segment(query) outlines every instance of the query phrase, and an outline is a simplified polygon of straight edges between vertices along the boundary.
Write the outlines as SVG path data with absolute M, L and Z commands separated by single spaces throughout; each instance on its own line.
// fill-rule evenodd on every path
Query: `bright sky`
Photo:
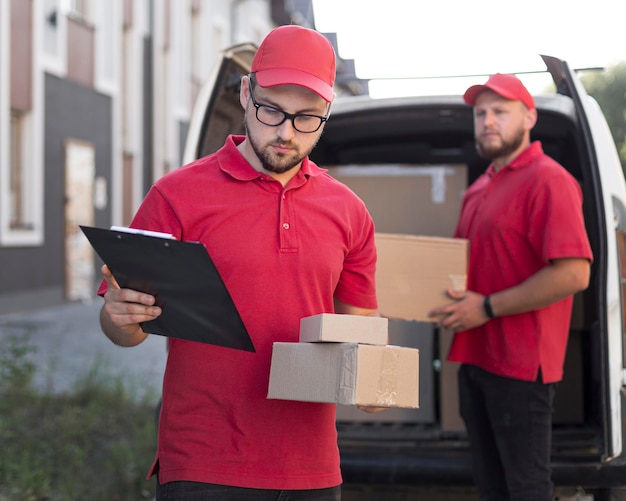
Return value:
M 564 59 L 574 68 L 605 66 L 626 60 L 626 0 L 524 0 L 436 0 L 428 3 L 420 0 L 313 0 L 316 30 L 337 33 L 340 56 L 345 59 L 355 59 L 357 77 L 371 79 L 397 79 L 370 81 L 370 94 L 375 96 L 434 92 L 447 92 L 440 81 L 397 80 L 410 77 L 489 74 L 495 72 L 520 72 L 546 69 L 538 54 L 546 54 Z M 487 78 L 475 77 L 460 83 L 481 83 Z

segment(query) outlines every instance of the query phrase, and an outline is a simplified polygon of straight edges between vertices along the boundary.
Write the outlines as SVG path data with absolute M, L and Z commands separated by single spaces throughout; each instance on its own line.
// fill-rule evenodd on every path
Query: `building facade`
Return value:
M 184 144 L 195 99 L 219 60 L 222 49 L 243 42 L 259 43 L 269 30 L 280 24 L 298 24 L 314 28 L 312 0 L 0 0 L 0 313 L 43 307 L 79 300 L 92 300 L 99 276 L 99 263 L 79 225 L 103 227 L 128 224 L 153 181 L 182 164 Z M 353 61 L 338 59 L 337 94 L 367 94 L 367 83 L 355 78 Z M 336 34 L 326 35 L 337 49 Z
M 255 0 L 1 0 L 0 5 L 0 313 L 92 298 L 98 275 L 96 260 L 78 225 L 100 226 L 126 225 L 153 181 L 180 165 L 186 133 L 195 97 L 203 81 L 208 77 L 223 48 L 242 41 L 259 43 L 267 31 L 277 24 L 273 19 L 276 1 Z

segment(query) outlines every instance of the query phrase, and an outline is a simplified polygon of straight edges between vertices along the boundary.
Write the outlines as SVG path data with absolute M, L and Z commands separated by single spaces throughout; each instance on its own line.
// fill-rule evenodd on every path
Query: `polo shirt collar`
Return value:
M 510 163 L 502 168 L 501 171 L 506 170 L 516 170 L 527 166 L 543 154 L 543 150 L 540 141 L 534 141 Z M 492 177 L 496 174 L 493 164 L 490 164 L 487 170 L 487 174 Z
M 254 169 L 238 150 L 237 146 L 243 142 L 246 136 L 238 135 L 229 135 L 223 147 L 217 153 L 218 164 L 221 170 L 227 173 L 235 179 L 243 181 L 250 181 L 264 176 L 264 174 L 259 172 Z M 328 171 L 319 167 L 306 156 L 302 163 L 301 168 L 296 177 L 316 177 Z

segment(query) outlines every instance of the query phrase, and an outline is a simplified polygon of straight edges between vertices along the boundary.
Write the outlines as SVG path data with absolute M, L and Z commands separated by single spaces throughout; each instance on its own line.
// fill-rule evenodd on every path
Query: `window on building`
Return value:
M 65 9 L 68 15 L 78 19 L 88 20 L 88 11 L 87 13 L 88 5 L 88 0 L 65 0 Z
M 32 205 L 29 198 L 29 174 L 27 164 L 24 157 L 24 141 L 26 122 L 25 114 L 12 110 L 10 122 L 10 151 L 9 174 L 9 205 L 8 209 L 9 213 L 8 223 L 11 230 L 31 230 L 34 228 L 33 215 L 29 209 Z
M 0 59 L 0 87 L 6 85 L 6 92 L 0 92 L 0 173 L 0 246 L 21 246 L 40 245 L 43 241 L 43 149 L 42 144 L 43 108 L 35 105 L 42 92 L 42 75 L 35 66 L 33 55 L 34 26 L 33 15 L 33 2 L 24 2 L 13 0 L 10 5 L 8 22 L 2 25 L 6 40 L 11 48 L 8 58 Z

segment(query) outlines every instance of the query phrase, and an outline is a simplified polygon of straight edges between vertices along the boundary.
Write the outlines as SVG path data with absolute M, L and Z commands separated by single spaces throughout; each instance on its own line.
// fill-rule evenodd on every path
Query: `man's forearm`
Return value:
M 562 259 L 544 268 L 524 282 L 515 287 L 491 295 L 491 306 L 495 316 L 511 315 L 539 309 L 554 303 L 585 289 L 588 285 L 589 275 L 589 261 L 582 259 Z

